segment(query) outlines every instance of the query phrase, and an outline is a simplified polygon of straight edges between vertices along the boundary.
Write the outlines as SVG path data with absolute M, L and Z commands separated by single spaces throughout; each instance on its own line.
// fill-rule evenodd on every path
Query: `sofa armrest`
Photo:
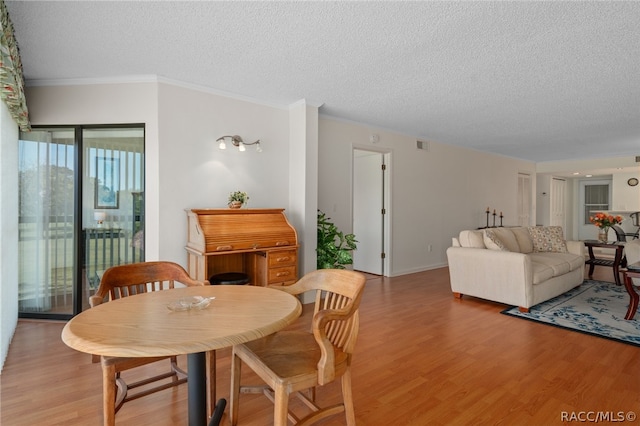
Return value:
M 586 257 L 587 252 L 583 241 L 575 241 L 567 240 L 566 243 L 568 252 L 574 254 L 584 257 Z
M 453 292 L 482 298 L 508 304 L 525 307 L 533 306 L 533 271 L 530 257 L 526 254 L 475 248 L 449 247 L 447 251 L 451 287 Z

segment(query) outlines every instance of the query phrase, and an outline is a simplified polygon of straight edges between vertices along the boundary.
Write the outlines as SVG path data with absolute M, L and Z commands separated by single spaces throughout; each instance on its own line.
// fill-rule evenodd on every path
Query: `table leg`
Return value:
M 624 281 L 625 287 L 630 297 L 629 305 L 628 310 L 625 316 L 625 320 L 632 320 L 634 317 L 638 308 L 639 301 L 640 297 L 635 290 L 633 285 L 632 278 L 625 273 L 624 276 Z
M 206 358 L 204 352 L 187 354 L 188 364 L 188 421 L 189 426 L 205 426 L 207 423 L 206 400 Z
M 624 246 L 619 246 L 621 247 L 616 248 L 616 252 L 613 266 L 614 278 L 615 282 L 617 285 L 621 285 L 619 268 L 622 261 Z
M 206 354 L 202 352 L 187 355 L 188 363 L 188 422 L 189 426 L 203 426 L 207 425 L 206 390 Z M 218 426 L 220 422 L 226 406 L 226 399 L 219 399 L 216 405 L 209 426 Z M 210 379 L 215 380 L 215 378 Z
M 589 279 L 593 279 L 593 274 L 595 266 L 595 264 L 593 262 L 595 258 L 595 256 L 593 252 L 593 248 L 592 246 L 588 246 L 588 248 L 589 258 L 591 262 L 589 265 L 589 270 L 588 275 Z

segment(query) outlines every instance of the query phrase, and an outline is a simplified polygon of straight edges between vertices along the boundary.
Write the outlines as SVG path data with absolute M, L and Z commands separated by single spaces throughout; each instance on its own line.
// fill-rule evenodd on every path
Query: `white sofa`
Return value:
M 565 241 L 561 227 L 518 227 L 514 228 L 491 228 L 480 230 L 462 230 L 458 237 L 453 239 L 453 246 L 447 249 L 451 288 L 456 298 L 467 295 L 515 306 L 519 307 L 521 311 L 527 312 L 530 307 L 557 296 L 581 284 L 584 278 L 585 252 L 584 243 L 577 241 Z

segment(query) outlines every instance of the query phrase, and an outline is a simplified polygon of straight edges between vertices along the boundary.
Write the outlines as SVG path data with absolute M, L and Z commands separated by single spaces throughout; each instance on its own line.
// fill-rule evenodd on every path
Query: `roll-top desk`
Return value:
M 298 243 L 296 230 L 291 225 L 284 214 L 284 209 L 187 209 L 188 235 L 186 250 L 188 254 L 188 271 L 192 278 L 205 281 L 215 274 L 230 272 L 244 272 L 248 274 L 252 284 L 261 286 L 274 285 L 289 285 L 294 283 L 298 276 Z

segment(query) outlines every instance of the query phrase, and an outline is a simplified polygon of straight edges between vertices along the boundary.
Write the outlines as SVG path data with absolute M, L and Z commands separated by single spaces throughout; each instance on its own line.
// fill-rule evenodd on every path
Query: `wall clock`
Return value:
M 627 182 L 629 186 L 637 186 L 639 182 L 640 181 L 636 178 L 629 178 Z

